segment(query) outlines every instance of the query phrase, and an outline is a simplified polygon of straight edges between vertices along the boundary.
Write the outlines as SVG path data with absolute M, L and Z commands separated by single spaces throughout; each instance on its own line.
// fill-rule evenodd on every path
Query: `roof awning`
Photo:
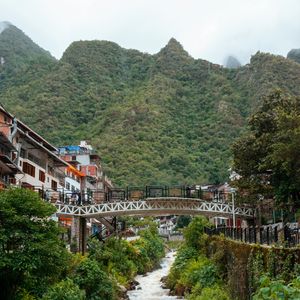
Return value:
M 24 132 L 20 129 L 18 127 L 18 131 L 24 136 L 29 139 L 29 141 L 32 145 L 32 143 L 42 149 L 46 152 L 47 152 L 49 156 L 53 159 L 54 165 L 58 167 L 60 166 L 64 166 L 64 167 L 68 166 L 68 163 L 60 158 L 59 156 L 52 152 L 41 143 L 40 143 L 28 134 Z
M 71 165 L 70 164 L 67 168 L 67 170 L 71 172 L 75 175 L 76 175 L 80 177 L 84 177 L 85 175 L 85 174 L 81 172 Z
M 0 163 L 2 166 L 4 170 L 7 174 L 12 174 L 23 173 L 10 159 L 10 158 L 5 155 L 1 154 L 0 155 Z

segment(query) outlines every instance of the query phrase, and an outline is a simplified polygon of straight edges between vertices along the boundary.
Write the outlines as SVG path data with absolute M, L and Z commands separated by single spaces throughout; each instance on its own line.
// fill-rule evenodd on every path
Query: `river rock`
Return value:
M 167 283 L 167 276 L 163 276 L 160 280 L 161 283 L 162 281 L 161 288 L 164 289 L 168 289 L 167 285 L 166 281 Z
M 126 293 L 127 291 L 127 289 L 122 285 L 118 285 L 118 288 L 121 293 Z
M 136 288 L 137 285 L 138 287 L 139 283 L 139 282 L 135 280 L 133 280 L 129 282 L 129 285 L 128 290 L 135 290 Z
M 127 294 L 127 289 L 122 285 L 118 284 L 118 299 L 121 300 L 129 300 L 129 296 Z

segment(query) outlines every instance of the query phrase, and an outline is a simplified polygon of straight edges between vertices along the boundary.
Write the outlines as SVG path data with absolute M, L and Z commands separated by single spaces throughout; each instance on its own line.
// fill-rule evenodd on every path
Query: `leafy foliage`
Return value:
M 60 231 L 55 222 L 48 218 L 56 209 L 49 204 L 43 202 L 35 192 L 29 190 L 19 189 L 12 189 L 10 190 L 0 191 L 0 282 L 1 295 L 5 298 L 14 299 L 19 291 L 23 294 L 26 289 L 31 295 L 41 296 L 49 286 L 61 278 L 66 271 L 67 264 L 70 262 L 70 257 L 61 241 L 58 237 Z
M 227 292 L 224 288 L 220 276 L 219 278 L 220 271 L 214 261 L 210 259 L 206 256 L 207 237 L 204 233 L 203 228 L 209 223 L 204 217 L 195 217 L 184 231 L 185 241 L 182 247 L 178 250 L 176 258 L 167 279 L 167 286 L 178 295 L 184 296 L 191 300 L 202 299 L 229 299 Z
M 299 277 L 294 279 L 290 284 L 286 285 L 285 286 L 284 281 L 279 280 L 273 281 L 268 278 L 269 277 L 263 276 L 260 281 L 260 287 L 253 297 L 253 300 L 257 300 L 272 299 L 276 300 L 287 299 L 295 300 L 300 298 L 300 279 Z
M 204 227 L 210 227 L 211 225 L 208 220 L 204 217 L 200 216 L 196 216 L 192 221 L 184 230 L 184 235 L 187 246 L 190 247 L 200 250 L 203 245 L 204 241 L 205 243 Z
M 182 273 L 180 279 L 178 283 L 190 289 L 198 283 L 202 288 L 206 287 L 210 287 L 218 281 L 218 277 L 217 270 L 216 266 L 204 256 L 198 256 L 196 260 L 189 260 L 188 264 Z
M 159 260 L 164 256 L 164 249 L 162 241 L 158 236 L 156 232 L 147 229 L 140 232 L 140 238 L 134 241 L 128 242 L 128 241 L 116 238 L 111 238 L 106 241 L 106 243 L 102 244 L 94 240 L 90 242 L 90 250 L 89 257 L 101 265 L 101 267 L 106 273 L 110 274 L 121 284 L 126 286 L 134 277 L 137 273 L 142 274 L 149 271 L 159 264 Z
M 266 195 L 275 194 L 278 203 L 295 203 L 300 200 L 299 179 L 300 155 L 299 151 L 300 147 L 300 120 L 299 116 L 300 110 L 300 99 L 277 91 L 266 97 L 260 109 L 251 117 L 249 122 L 250 128 L 249 132 L 242 138 L 237 141 L 233 147 L 234 157 L 234 165 L 237 172 L 242 175 L 242 179 L 237 181 L 237 185 L 254 201 L 258 199 L 259 194 Z
M 210 287 L 201 288 L 200 284 L 197 284 L 193 289 L 191 295 L 189 295 L 187 299 L 190 300 L 211 300 L 215 299 L 222 300 L 228 300 L 230 299 L 227 292 L 223 288 L 218 285 L 217 284 Z
M 70 279 L 68 278 L 56 284 L 49 289 L 46 294 L 43 295 L 42 299 L 45 300 L 84 300 L 85 298 L 85 293 L 81 290 L 79 289 L 78 285 L 74 284 L 74 282 Z
M 86 299 L 101 300 L 110 300 L 115 299 L 114 291 L 114 287 L 112 282 L 108 276 L 106 272 L 103 271 L 98 263 L 92 259 L 87 258 L 81 262 L 76 270 L 75 275 L 73 279 L 76 284 L 82 289 L 84 289 L 86 295 Z
M 192 219 L 191 216 L 182 215 L 184 216 L 180 216 L 177 218 L 176 229 L 182 228 L 186 228 L 184 227 L 188 226 Z

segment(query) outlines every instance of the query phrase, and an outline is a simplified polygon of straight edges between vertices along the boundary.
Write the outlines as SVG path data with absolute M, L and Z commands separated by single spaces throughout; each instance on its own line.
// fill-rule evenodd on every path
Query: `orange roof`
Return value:
M 82 177 L 83 177 L 86 175 L 84 174 L 71 165 L 70 164 L 67 168 L 67 170 L 71 172 L 75 175 Z

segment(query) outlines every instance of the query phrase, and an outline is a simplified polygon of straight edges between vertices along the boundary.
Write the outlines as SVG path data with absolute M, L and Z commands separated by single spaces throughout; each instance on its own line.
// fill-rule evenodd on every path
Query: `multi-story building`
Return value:
M 0 106 L 0 119 L 1 125 L 0 129 L 1 137 L 1 151 L 5 151 L 7 157 L 11 159 L 11 162 L 7 162 L 5 166 L 17 167 L 14 172 L 14 179 L 10 177 L 10 182 L 18 186 L 38 190 L 42 192 L 48 191 L 57 191 L 65 187 L 65 174 L 59 169 L 62 167 L 67 167 L 70 165 L 63 160 L 56 154 L 57 149 L 29 127 L 9 113 L 4 108 Z M 58 200 L 58 193 L 52 193 L 54 200 Z
M 104 175 L 103 170 L 101 164 L 101 159 L 99 155 L 95 153 L 91 145 L 87 145 L 86 141 L 81 141 L 80 145 L 73 145 L 61 147 L 58 148 L 60 157 L 67 162 L 72 165 L 72 168 L 65 169 L 67 177 L 66 182 L 67 188 L 72 190 L 76 190 L 79 183 L 82 195 L 92 195 L 93 201 L 97 203 L 101 202 L 105 200 L 105 194 L 111 190 L 112 184 L 110 180 Z M 77 186 L 74 179 L 78 181 Z M 80 177 L 80 181 L 78 180 Z
M 18 167 L 12 160 L 16 155 L 17 150 L 9 139 L 10 133 L 10 129 L 12 125 L 13 118 L 7 112 L 3 111 L 0 106 L 0 189 L 5 187 L 11 183 L 15 183 L 15 174 L 22 172 Z

